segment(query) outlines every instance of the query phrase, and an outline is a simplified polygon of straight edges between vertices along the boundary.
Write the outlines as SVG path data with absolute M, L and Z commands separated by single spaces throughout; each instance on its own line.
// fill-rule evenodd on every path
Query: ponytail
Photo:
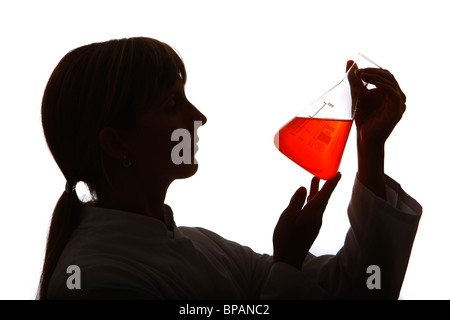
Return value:
M 46 254 L 45 255 L 43 269 L 40 282 L 39 299 L 44 300 L 46 299 L 49 285 L 51 277 L 56 267 L 59 258 L 70 237 L 70 236 L 77 226 L 79 221 L 79 215 L 81 204 L 74 189 L 70 190 L 69 191 L 66 185 L 66 189 L 60 197 L 53 212 L 47 240 Z

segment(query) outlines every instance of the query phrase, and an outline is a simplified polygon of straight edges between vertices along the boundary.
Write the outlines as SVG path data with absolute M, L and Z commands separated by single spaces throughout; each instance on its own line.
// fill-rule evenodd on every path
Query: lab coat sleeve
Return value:
M 327 255 L 316 257 L 310 254 L 305 261 L 302 271 L 322 288 L 327 291 L 328 297 L 341 299 L 395 299 L 399 296 L 422 211 L 422 207 L 413 198 L 406 194 L 398 183 L 386 175 L 387 201 L 376 196 L 356 178 L 348 210 L 348 214 L 351 226 L 347 233 L 344 245 L 336 255 Z M 375 275 L 370 266 L 375 266 L 380 271 Z M 379 288 L 369 285 L 373 281 L 378 281 Z
M 310 300 L 326 298 L 326 292 L 316 283 L 310 278 L 296 268 L 288 264 L 282 262 L 278 262 L 273 264 L 266 281 L 261 294 L 261 299 L 274 300 L 281 300 L 279 299 L 288 300 L 295 299 Z

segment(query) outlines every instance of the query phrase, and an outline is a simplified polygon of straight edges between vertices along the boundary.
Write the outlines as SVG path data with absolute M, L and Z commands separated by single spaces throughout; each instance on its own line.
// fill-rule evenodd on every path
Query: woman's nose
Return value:
M 195 121 L 201 121 L 202 125 L 204 125 L 207 121 L 207 119 L 205 115 L 198 110 L 195 106 L 191 104 L 192 107 L 194 111 L 194 113 L 193 117 Z
M 199 111 L 199 112 L 201 116 L 202 125 L 204 125 L 207 121 L 207 119 L 205 115 Z

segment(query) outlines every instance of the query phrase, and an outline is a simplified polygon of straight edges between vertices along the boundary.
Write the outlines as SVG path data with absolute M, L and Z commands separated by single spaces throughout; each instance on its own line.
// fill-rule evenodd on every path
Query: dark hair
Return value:
M 44 93 L 42 103 L 42 124 L 48 146 L 56 162 L 70 186 L 74 186 L 82 180 L 94 194 L 96 182 L 104 178 L 98 136 L 102 128 L 109 127 L 127 129 L 136 124 L 139 114 L 152 106 L 153 102 L 164 92 L 172 88 L 179 79 L 185 83 L 186 79 L 185 67 L 180 57 L 170 46 L 155 39 L 140 37 L 89 44 L 73 50 L 64 56 L 51 75 Z M 83 204 L 74 191 L 67 190 L 62 193 L 54 210 L 49 230 L 38 299 L 46 299 L 50 279 L 60 256 L 73 230 L 77 227 L 79 211 Z

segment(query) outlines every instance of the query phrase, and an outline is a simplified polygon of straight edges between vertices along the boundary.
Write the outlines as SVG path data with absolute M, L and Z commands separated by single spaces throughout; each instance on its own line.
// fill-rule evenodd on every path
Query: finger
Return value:
M 377 81 L 385 83 L 386 81 L 390 84 L 395 88 L 397 88 L 402 98 L 403 102 L 406 102 L 406 96 L 401 89 L 397 81 L 393 75 L 389 71 L 385 69 L 371 68 L 367 68 L 363 69 L 359 69 L 357 70 L 357 74 L 365 81 L 373 84 Z
M 284 210 L 280 216 L 279 220 L 288 220 L 293 221 L 296 217 L 299 212 L 301 212 L 303 206 L 306 198 L 307 191 L 305 187 L 300 187 L 294 194 L 291 198 L 290 202 L 286 209 Z
M 321 196 L 327 199 L 329 199 L 331 195 L 341 178 L 341 173 L 339 172 L 337 172 L 335 176 L 331 179 L 327 181 L 326 182 L 321 190 Z
M 380 72 L 367 72 L 360 69 L 357 73 L 363 81 L 373 84 L 375 84 L 375 82 L 380 82 L 387 83 L 394 87 L 398 85 L 395 79 L 384 73 Z
M 330 197 L 338 183 L 341 177 L 341 175 L 339 171 L 334 177 L 326 182 L 322 188 L 316 195 L 313 200 L 308 203 L 315 207 L 319 208 L 321 207 L 325 208 L 327 204 Z
M 400 88 L 398 82 L 392 77 L 385 76 L 381 74 L 371 74 L 363 72 L 361 74 L 361 79 L 366 82 L 373 84 L 375 84 L 379 83 L 385 85 L 382 87 L 386 87 L 389 86 L 400 96 L 403 103 L 407 102 L 406 101 L 406 96 Z
M 400 88 L 398 89 L 400 89 L 400 93 L 402 97 L 403 102 L 406 103 L 407 98 L 406 97 L 406 96 Z
M 391 98 L 395 102 L 394 106 L 400 106 L 401 114 L 405 113 L 406 107 L 405 100 L 401 94 L 396 90 L 390 86 L 386 84 L 379 82 L 374 83 L 377 87 L 379 89 Z
M 375 74 L 381 74 L 387 77 L 389 77 L 394 78 L 394 77 L 390 71 L 386 69 L 378 68 L 362 68 L 357 70 L 360 73 Z
M 308 202 L 314 198 L 314 197 L 317 193 L 319 189 L 319 187 L 320 179 L 316 177 L 313 177 L 311 181 L 311 184 L 310 193 L 307 200 Z

